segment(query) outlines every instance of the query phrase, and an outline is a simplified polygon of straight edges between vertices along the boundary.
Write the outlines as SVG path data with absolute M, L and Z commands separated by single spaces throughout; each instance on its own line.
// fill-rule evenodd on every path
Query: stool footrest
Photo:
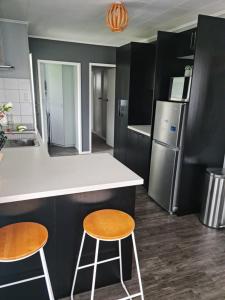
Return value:
M 0 288 L 3 288 L 19 284 L 26 282 L 27 282 L 43 278 L 46 276 L 43 275 L 39 275 L 41 276 L 37 276 L 33 277 L 18 281 L 6 284 L 0 286 Z
M 109 262 L 116 260 L 118 260 L 121 258 L 118 256 L 113 258 L 102 260 L 103 261 L 99 261 L 98 260 L 97 265 Z M 94 265 L 94 263 L 90 263 L 92 264 L 85 265 L 78 267 L 78 270 L 83 269 L 90 267 L 93 267 Z
M 120 300 L 132 300 L 134 298 L 138 297 L 142 295 L 141 293 L 135 293 L 137 294 L 132 294 L 132 295 L 121 298 L 117 299 Z

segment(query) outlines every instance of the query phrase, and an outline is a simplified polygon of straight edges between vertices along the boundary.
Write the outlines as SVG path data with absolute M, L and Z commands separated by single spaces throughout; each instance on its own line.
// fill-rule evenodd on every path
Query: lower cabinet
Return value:
M 151 141 L 150 137 L 147 136 L 136 132 L 132 130 L 128 129 L 127 132 L 126 154 L 126 164 L 129 168 L 140 176 L 144 179 L 144 185 L 147 189 L 148 187 L 149 168 L 150 164 L 150 153 Z

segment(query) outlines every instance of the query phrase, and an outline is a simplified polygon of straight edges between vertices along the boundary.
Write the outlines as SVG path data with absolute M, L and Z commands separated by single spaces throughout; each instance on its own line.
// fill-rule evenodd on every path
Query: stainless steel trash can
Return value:
M 216 228 L 220 228 L 225 227 L 225 169 L 207 169 L 206 175 L 206 179 L 202 205 L 200 216 L 200 221 L 205 225 L 209 227 Z

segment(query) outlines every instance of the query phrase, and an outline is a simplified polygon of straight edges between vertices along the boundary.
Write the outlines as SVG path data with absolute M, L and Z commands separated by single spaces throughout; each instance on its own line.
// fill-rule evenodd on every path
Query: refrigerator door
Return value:
M 185 104 L 183 103 L 179 103 L 164 101 L 157 101 L 156 110 L 153 139 L 170 146 L 175 148 L 180 146 L 180 138 L 182 126 L 182 121 L 184 113 Z
M 178 156 L 179 152 L 175 149 L 170 148 L 158 143 L 155 141 L 153 141 L 152 150 L 151 164 L 150 168 L 149 185 L 149 189 L 148 193 L 150 197 L 166 210 L 172 213 L 173 211 L 173 195 L 176 175 L 177 167 Z

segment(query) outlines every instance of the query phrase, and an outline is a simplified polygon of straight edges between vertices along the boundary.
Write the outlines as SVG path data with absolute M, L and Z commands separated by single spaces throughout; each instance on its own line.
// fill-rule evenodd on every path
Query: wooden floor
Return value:
M 79 154 L 76 148 L 72 147 L 62 147 L 54 145 L 49 145 L 48 150 L 49 154 L 51 157 L 62 156 L 68 156 L 75 155 Z
M 170 216 L 149 199 L 145 191 L 141 188 L 137 192 L 136 219 L 137 226 L 136 231 L 136 236 L 145 296 L 146 300 L 204 300 L 225 300 L 225 230 L 218 231 L 211 229 L 201 225 L 196 215 L 190 215 L 182 217 Z M 125 296 L 124 292 L 121 288 L 119 284 L 96 290 L 96 295 L 95 300 L 114 300 Z M 127 283 L 128 287 L 134 291 L 137 287 L 136 275 L 134 274 L 133 279 Z M 85 293 L 74 297 L 78 300 L 90 300 L 90 293 Z
M 97 135 L 93 133 L 92 134 L 92 153 L 100 152 L 102 153 L 107 152 L 105 153 L 113 154 L 113 148 L 106 144 L 105 140 L 104 140 Z

